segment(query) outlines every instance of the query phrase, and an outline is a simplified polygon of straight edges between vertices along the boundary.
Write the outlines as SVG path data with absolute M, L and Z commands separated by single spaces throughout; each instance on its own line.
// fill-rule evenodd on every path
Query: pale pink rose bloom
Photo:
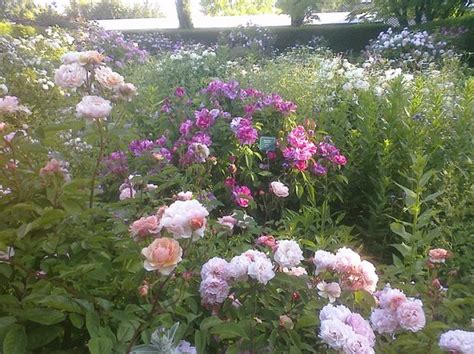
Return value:
M 265 253 L 251 249 L 246 251 L 241 255 L 247 257 L 250 262 L 254 262 L 259 258 L 268 259 L 268 258 Z
M 388 309 L 374 309 L 371 314 L 370 321 L 372 325 L 373 330 L 374 330 L 381 334 L 385 333 L 392 334 L 398 329 L 399 325 L 398 321 L 394 313 Z
M 176 238 L 192 238 L 194 240 L 204 236 L 204 232 L 206 227 L 206 218 L 209 214 L 205 207 L 197 200 L 193 199 L 194 200 L 176 201 L 169 206 L 164 212 L 161 221 L 161 226 L 167 229 Z
M 292 276 L 301 277 L 299 276 L 307 275 L 307 272 L 305 268 L 301 267 L 296 267 L 286 268 L 287 267 L 283 268 L 283 272 Z
M 319 315 L 320 321 L 333 320 L 337 320 L 344 323 L 349 315 L 351 314 L 351 312 L 346 306 L 342 305 L 334 306 L 330 304 L 324 306 Z
M 338 283 L 335 282 L 327 283 L 323 281 L 317 284 L 317 288 L 319 291 L 318 293 L 321 297 L 329 299 L 329 302 L 332 303 L 338 298 L 340 297 L 341 293 L 341 289 Z
M 251 278 L 256 279 L 260 283 L 266 285 L 275 275 L 271 261 L 267 258 L 257 257 L 253 263 L 252 261 L 248 267 L 248 274 Z
M 202 267 L 201 272 L 201 278 L 204 279 L 209 277 L 213 277 L 224 280 L 228 281 L 231 277 L 230 264 L 225 260 L 221 258 L 217 257 L 213 257 L 206 262 Z
M 339 249 L 336 253 L 335 270 L 341 273 L 349 273 L 357 271 L 357 270 L 361 263 L 361 259 L 359 255 L 355 252 L 348 248 L 344 247 Z
M 62 56 L 61 60 L 63 64 L 68 64 L 77 63 L 79 62 L 80 54 L 79 52 L 68 52 Z
M 175 269 L 177 265 L 182 259 L 183 251 L 177 240 L 169 238 L 157 238 L 147 247 L 142 249 L 142 255 L 146 257 L 144 264 L 144 268 L 148 271 L 158 270 L 162 275 L 168 275 Z
M 256 240 L 256 244 L 261 246 L 268 247 L 272 249 L 272 251 L 275 251 L 277 247 L 277 242 L 273 236 L 269 235 L 262 235 Z
M 124 78 L 119 74 L 115 72 L 109 67 L 102 66 L 95 69 L 95 79 L 104 87 L 108 89 L 117 89 L 120 85 L 124 84 Z
M 137 88 L 131 83 L 125 83 L 115 87 L 115 92 L 119 94 L 122 98 L 125 98 L 130 100 L 133 96 L 137 95 Z
M 70 175 L 69 177 L 68 172 L 63 165 L 63 162 L 59 161 L 55 159 L 50 159 L 44 167 L 40 169 L 39 175 L 43 177 L 47 175 L 52 175 L 56 174 L 62 176 L 66 181 L 70 180 Z
M 220 304 L 224 302 L 228 296 L 230 288 L 228 283 L 224 280 L 218 278 L 212 277 L 207 277 L 201 281 L 200 288 L 199 290 L 201 295 L 202 303 L 206 305 L 211 305 Z
M 274 254 L 274 260 L 282 267 L 294 267 L 300 264 L 302 259 L 304 259 L 302 250 L 296 241 L 292 240 L 281 240 L 277 242 L 277 246 L 276 250 Z
M 376 270 L 373 264 L 365 260 L 363 261 L 362 261 L 360 266 L 361 272 L 361 276 L 363 280 L 363 285 L 362 289 L 370 293 L 372 293 L 376 290 L 378 279 L 379 279 L 377 273 L 376 275 Z
M 440 248 L 436 248 L 438 249 L 433 249 L 429 251 L 429 261 L 432 263 L 444 263 L 449 256 L 449 252 L 447 250 Z
M 147 184 L 144 189 L 144 191 L 149 192 L 151 192 L 157 189 L 158 187 L 157 185 L 153 184 Z
M 119 200 L 131 199 L 135 198 L 137 192 L 134 189 L 127 186 L 127 188 L 122 189 L 120 192 Z
M 97 96 L 84 96 L 80 102 L 76 106 L 76 113 L 78 117 L 82 117 L 93 120 L 100 119 L 104 119 L 111 114 L 112 108 L 110 101 L 106 100 L 101 97 Z
M 92 51 L 88 51 L 79 53 L 79 63 L 82 65 L 86 65 L 90 64 L 93 65 L 98 65 L 102 63 L 103 62 L 105 58 L 102 54 L 97 51 L 91 50 Z
M 160 230 L 157 217 L 155 216 L 151 216 L 147 217 L 143 217 L 138 220 L 134 221 L 130 226 L 129 231 L 132 237 L 136 242 L 143 239 L 150 235 L 154 236 L 158 234 Z
M 63 88 L 77 88 L 83 85 L 87 78 L 87 70 L 83 67 L 77 63 L 73 63 L 71 64 L 64 64 L 59 67 L 55 72 L 54 78 L 55 84 Z
M 0 122 L 0 132 L 2 132 L 6 129 L 7 125 L 5 122 Z
M 313 259 L 313 263 L 314 263 L 316 267 L 315 274 L 317 275 L 322 272 L 328 270 L 334 270 L 336 261 L 336 256 L 333 254 L 329 252 L 323 250 L 320 250 L 316 251 Z
M 193 193 L 190 191 L 186 191 L 188 192 L 179 192 L 177 195 L 177 200 L 185 201 L 188 200 L 192 200 L 193 198 Z
M 228 230 L 233 230 L 234 226 L 237 224 L 237 220 L 233 217 L 229 215 L 228 215 L 217 219 L 217 222 L 221 225 L 226 227 L 230 229 Z
M 426 320 L 421 301 L 417 299 L 412 299 L 402 303 L 396 310 L 396 315 L 400 325 L 403 329 L 411 331 L 416 332 L 422 329 L 426 325 Z
M 283 184 L 284 183 L 273 181 L 275 182 L 271 182 L 270 187 L 270 189 L 277 197 L 284 198 L 289 196 L 289 188 Z
M 451 330 L 440 335 L 439 345 L 442 350 L 449 351 L 450 353 L 469 354 L 474 353 L 474 332 L 471 332 L 459 330 Z
M 346 319 L 345 323 L 350 326 L 355 333 L 362 336 L 366 338 L 370 346 L 373 347 L 375 344 L 375 335 L 371 327 L 369 322 L 363 318 L 360 314 L 356 313 L 351 313 Z
M 2 98 L 0 98 L 0 114 L 11 114 L 15 113 L 20 112 L 27 114 L 31 114 L 31 112 L 28 108 L 24 106 L 19 104 L 19 101 L 17 97 L 13 96 L 6 96 Z M 5 128 L 5 125 L 2 127 Z
M 231 259 L 229 266 L 229 272 L 232 278 L 239 281 L 242 280 L 246 280 L 247 278 L 248 267 L 251 262 L 251 261 L 248 257 L 244 255 L 239 255 L 241 256 L 236 256 Z
M 401 290 L 397 289 L 393 289 L 388 286 L 386 286 L 383 291 L 377 292 L 376 297 L 378 298 L 379 304 L 381 308 L 386 308 L 392 311 L 394 311 L 403 303 L 408 300 L 406 296 Z
M 338 350 L 342 349 L 347 342 L 349 338 L 355 335 L 351 328 L 351 327 L 336 319 L 331 320 L 325 320 L 321 322 L 321 326 L 319 336 L 328 346 L 334 349 Z
M 355 334 L 357 335 L 350 336 L 347 340 L 342 349 L 344 354 L 375 354 L 375 352 L 368 340 L 363 336 Z

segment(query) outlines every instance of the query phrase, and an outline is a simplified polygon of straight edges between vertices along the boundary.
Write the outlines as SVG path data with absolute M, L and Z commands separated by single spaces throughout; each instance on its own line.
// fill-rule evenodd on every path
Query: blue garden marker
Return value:
M 263 136 L 261 138 L 260 136 L 259 147 L 260 150 L 265 152 L 274 151 L 276 150 L 276 139 L 275 137 Z

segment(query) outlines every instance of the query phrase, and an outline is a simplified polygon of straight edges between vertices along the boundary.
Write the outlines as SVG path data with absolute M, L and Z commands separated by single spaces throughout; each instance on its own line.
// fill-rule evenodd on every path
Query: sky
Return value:
M 161 11 L 168 17 L 175 17 L 176 15 L 175 0 L 155 0 L 159 6 Z M 55 3 L 59 10 L 64 9 L 69 4 L 69 0 L 35 0 L 35 3 L 42 4 L 42 5 Z M 196 14 L 200 12 L 200 0 L 191 0 L 192 12 Z M 140 3 L 144 0 L 122 0 L 123 3 L 129 4 Z

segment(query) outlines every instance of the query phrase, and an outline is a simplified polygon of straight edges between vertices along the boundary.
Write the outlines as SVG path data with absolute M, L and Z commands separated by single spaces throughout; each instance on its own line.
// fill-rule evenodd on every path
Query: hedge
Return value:
M 375 24 L 344 24 L 322 25 L 308 25 L 297 28 L 288 26 L 276 27 L 268 27 L 267 29 L 275 36 L 276 42 L 276 47 L 281 50 L 299 44 L 306 44 L 316 36 L 323 36 L 329 47 L 338 52 L 345 51 L 360 51 L 368 44 L 369 40 L 375 38 L 381 31 L 385 30 L 389 27 L 384 24 L 377 23 Z M 220 33 L 228 33 L 233 29 L 227 28 L 219 28 L 203 29 L 199 28 L 197 29 L 189 30 L 169 29 L 152 31 L 148 30 L 140 31 L 126 31 L 127 34 L 140 34 L 156 32 L 161 34 L 173 40 L 180 39 L 186 41 L 192 41 L 207 44 L 216 43 Z

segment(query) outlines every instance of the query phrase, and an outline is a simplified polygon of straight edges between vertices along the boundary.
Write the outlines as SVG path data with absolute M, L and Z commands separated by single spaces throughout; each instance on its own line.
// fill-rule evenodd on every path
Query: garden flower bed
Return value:
M 473 208 L 472 148 L 474 97 L 474 78 L 451 40 L 465 31 L 460 29 L 434 33 L 408 30 L 383 32 L 356 59 L 324 48 L 324 38 L 315 38 L 311 46 L 299 46 L 277 53 L 271 49 L 276 39 L 262 29 L 243 30 L 222 36 L 218 45 L 177 43 L 165 38 L 141 38 L 151 53 L 117 33 L 104 33 L 93 27 L 67 31 L 57 29 L 21 38 L 1 36 L 0 99 L 0 341 L 3 353 L 399 353 L 474 353 L 472 252 Z

